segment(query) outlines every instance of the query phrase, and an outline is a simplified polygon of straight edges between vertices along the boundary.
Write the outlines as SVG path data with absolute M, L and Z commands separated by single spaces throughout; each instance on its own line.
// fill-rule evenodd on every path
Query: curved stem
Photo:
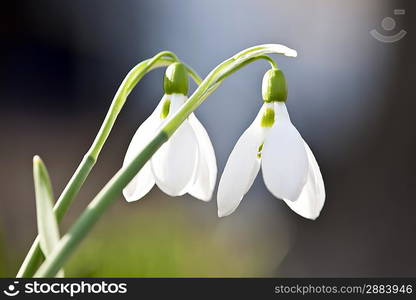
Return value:
M 54 211 L 59 223 L 60 222 L 94 166 L 103 147 L 113 127 L 118 115 L 125 103 L 128 96 L 136 85 L 146 73 L 156 68 L 170 65 L 170 64 L 179 60 L 174 53 L 168 51 L 164 51 L 159 53 L 152 58 L 144 61 L 135 66 L 126 76 L 116 93 L 106 116 L 97 135 L 88 151 L 84 157 L 54 206 Z M 32 277 L 40 263 L 44 258 L 39 246 L 39 238 L 36 237 L 17 274 L 16 277 Z M 188 67 L 191 77 L 199 84 L 201 79 L 193 70 Z
M 168 139 L 189 115 L 202 103 L 204 99 L 216 89 L 225 77 L 231 74 L 243 66 L 254 61 L 259 57 L 263 58 L 264 54 L 269 53 L 283 54 L 287 56 L 296 56 L 296 51 L 281 45 L 272 44 L 257 46 L 240 52 L 231 58 L 223 62 L 212 71 L 208 75 L 189 99 L 169 121 L 159 130 L 155 136 L 137 156 L 128 164 L 120 169 L 89 204 L 87 208 L 76 221 L 66 234 L 62 238 L 54 250 L 41 266 L 34 276 L 39 277 L 49 277 L 54 276 L 67 260 L 77 246 L 87 234 L 105 210 L 121 193 L 123 188 L 128 184 L 144 165 L 152 156 Z
M 277 68 L 276 63 L 271 63 L 272 59 L 265 54 L 282 54 L 289 57 L 297 57 L 297 52 L 296 51 L 283 45 L 277 44 L 267 44 L 256 46 L 241 51 L 232 57 L 226 60 L 220 64 L 210 72 L 197 89 L 171 120 L 171 122 L 166 123 L 164 128 L 170 137 L 176 129 L 188 116 L 193 111 L 213 92 L 217 89 L 220 84 L 225 78 L 244 66 L 253 62 L 259 59 L 265 59 L 271 64 L 272 68 Z
M 254 57 L 247 60 L 233 68 L 228 71 L 220 76 L 216 81 L 216 82 L 220 82 L 226 78 L 227 77 L 234 73 L 245 66 L 257 60 L 262 59 L 268 61 L 270 64 L 271 68 L 276 69 L 278 69 L 276 62 L 273 59 L 266 55 L 259 55 L 261 56 Z
M 194 81 L 197 85 L 200 85 L 202 81 L 202 80 L 199 76 L 192 68 L 185 64 L 186 69 L 188 72 L 190 76 Z

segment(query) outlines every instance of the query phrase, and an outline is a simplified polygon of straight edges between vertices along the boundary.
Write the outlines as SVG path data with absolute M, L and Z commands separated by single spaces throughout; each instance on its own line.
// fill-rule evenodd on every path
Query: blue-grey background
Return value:
M 234 215 L 223 219 L 217 219 L 215 198 L 208 204 L 188 197 L 170 198 L 155 188 L 141 201 L 128 204 L 121 197 L 104 216 L 67 265 L 68 276 L 416 276 L 415 208 L 416 180 L 415 108 L 415 9 L 413 1 L 365 0 L 314 0 L 250 1 L 246 0 L 174 1 L 40 1 L 4 2 L 0 11 L 1 26 L 0 69 L 0 163 L 0 275 L 13 277 L 36 233 L 36 221 L 31 169 L 32 155 L 39 154 L 48 166 L 57 196 L 61 192 L 95 135 L 117 88 L 127 72 L 136 64 L 162 50 L 171 50 L 203 76 L 219 63 L 244 48 L 263 43 L 281 43 L 298 50 L 298 58 L 275 57 L 281 69 L 285 72 L 289 87 L 288 107 L 294 123 L 314 151 L 325 179 L 328 199 L 318 221 L 304 220 L 267 192 L 260 175 Z M 215 148 L 220 174 L 236 141 L 255 116 L 261 104 L 261 79 L 268 66 L 258 61 L 229 78 L 196 112 L 208 131 Z M 63 223 L 62 231 L 66 230 L 76 216 L 120 166 L 130 139 L 138 126 L 152 111 L 162 95 L 162 69 L 145 76 L 130 96 L 103 151 L 99 161 Z M 373 29 L 389 36 L 404 28 L 408 34 L 401 40 L 393 44 L 380 43 L 368 33 Z M 389 33 L 380 26 L 384 17 L 394 17 L 397 26 Z M 406 9 L 406 15 L 394 16 L 393 9 Z

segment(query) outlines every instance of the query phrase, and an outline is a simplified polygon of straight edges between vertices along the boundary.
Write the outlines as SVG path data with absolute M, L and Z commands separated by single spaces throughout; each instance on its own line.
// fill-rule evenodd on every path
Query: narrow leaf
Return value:
M 48 257 L 58 243 L 60 238 L 57 220 L 53 211 L 53 192 L 49 176 L 45 165 L 38 155 L 33 157 L 33 172 L 36 200 L 37 224 L 40 242 L 40 247 L 45 257 Z M 58 272 L 58 276 L 63 276 L 63 271 Z

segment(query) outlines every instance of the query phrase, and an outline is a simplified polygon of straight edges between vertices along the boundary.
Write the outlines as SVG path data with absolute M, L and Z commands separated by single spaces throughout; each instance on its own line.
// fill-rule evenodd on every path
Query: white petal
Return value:
M 162 104 L 166 100 L 166 96 L 164 96 L 155 110 L 138 128 L 129 145 L 123 164 L 123 166 L 131 162 L 134 157 L 142 150 L 151 139 L 162 122 L 159 117 Z M 147 162 L 138 173 L 123 190 L 123 194 L 126 200 L 129 202 L 138 200 L 149 192 L 155 183 L 155 181 L 150 166 L 150 162 Z
M 198 141 L 199 157 L 197 170 L 195 176 L 195 180 L 192 186 L 189 187 L 188 193 L 197 198 L 204 201 L 209 201 L 211 198 L 215 187 L 217 172 L 217 167 L 215 153 L 210 139 L 205 129 L 193 113 L 189 117 L 189 121 L 196 135 Z
M 296 201 L 290 201 L 283 199 L 287 204 L 290 208 L 298 214 L 306 218 L 315 220 L 319 215 L 323 207 L 325 200 L 325 189 L 323 179 L 317 162 L 311 150 L 305 141 L 304 146 L 307 153 L 309 165 L 308 175 L 307 182 L 301 193 L 299 197 Z
M 198 162 L 198 142 L 195 133 L 188 120 L 185 120 L 166 143 L 154 154 L 151 160 L 151 166 L 155 179 L 156 183 L 162 191 L 171 196 L 176 196 L 183 195 L 194 181 L 196 171 Z M 165 120 L 169 120 L 186 100 L 186 96 L 174 94 L 171 97 L 171 104 L 168 117 Z
M 238 207 L 243 197 L 247 192 L 253 183 L 258 173 L 260 166 L 260 158 L 257 156 L 260 145 L 263 143 L 266 130 L 259 125 L 263 110 L 262 108 L 255 120 L 239 139 L 229 157 L 220 180 L 217 197 L 218 207 L 218 216 L 221 217 L 229 215 Z
M 308 170 L 308 160 L 302 138 L 299 133 L 290 121 L 284 103 L 279 103 L 276 106 L 276 115 L 275 122 L 268 135 L 265 141 L 262 153 L 262 171 L 265 184 L 268 189 L 275 197 L 295 201 L 299 196 L 306 182 Z

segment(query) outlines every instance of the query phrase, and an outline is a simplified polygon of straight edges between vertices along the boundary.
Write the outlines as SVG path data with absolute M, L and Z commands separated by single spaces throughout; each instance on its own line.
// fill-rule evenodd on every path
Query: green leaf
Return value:
M 40 241 L 40 247 L 45 257 L 48 257 L 58 243 L 60 238 L 58 224 L 53 209 L 53 192 L 49 176 L 45 165 L 39 156 L 34 156 L 33 161 L 33 172 L 36 200 L 37 224 Z M 58 274 L 59 277 L 64 275 L 62 269 Z

